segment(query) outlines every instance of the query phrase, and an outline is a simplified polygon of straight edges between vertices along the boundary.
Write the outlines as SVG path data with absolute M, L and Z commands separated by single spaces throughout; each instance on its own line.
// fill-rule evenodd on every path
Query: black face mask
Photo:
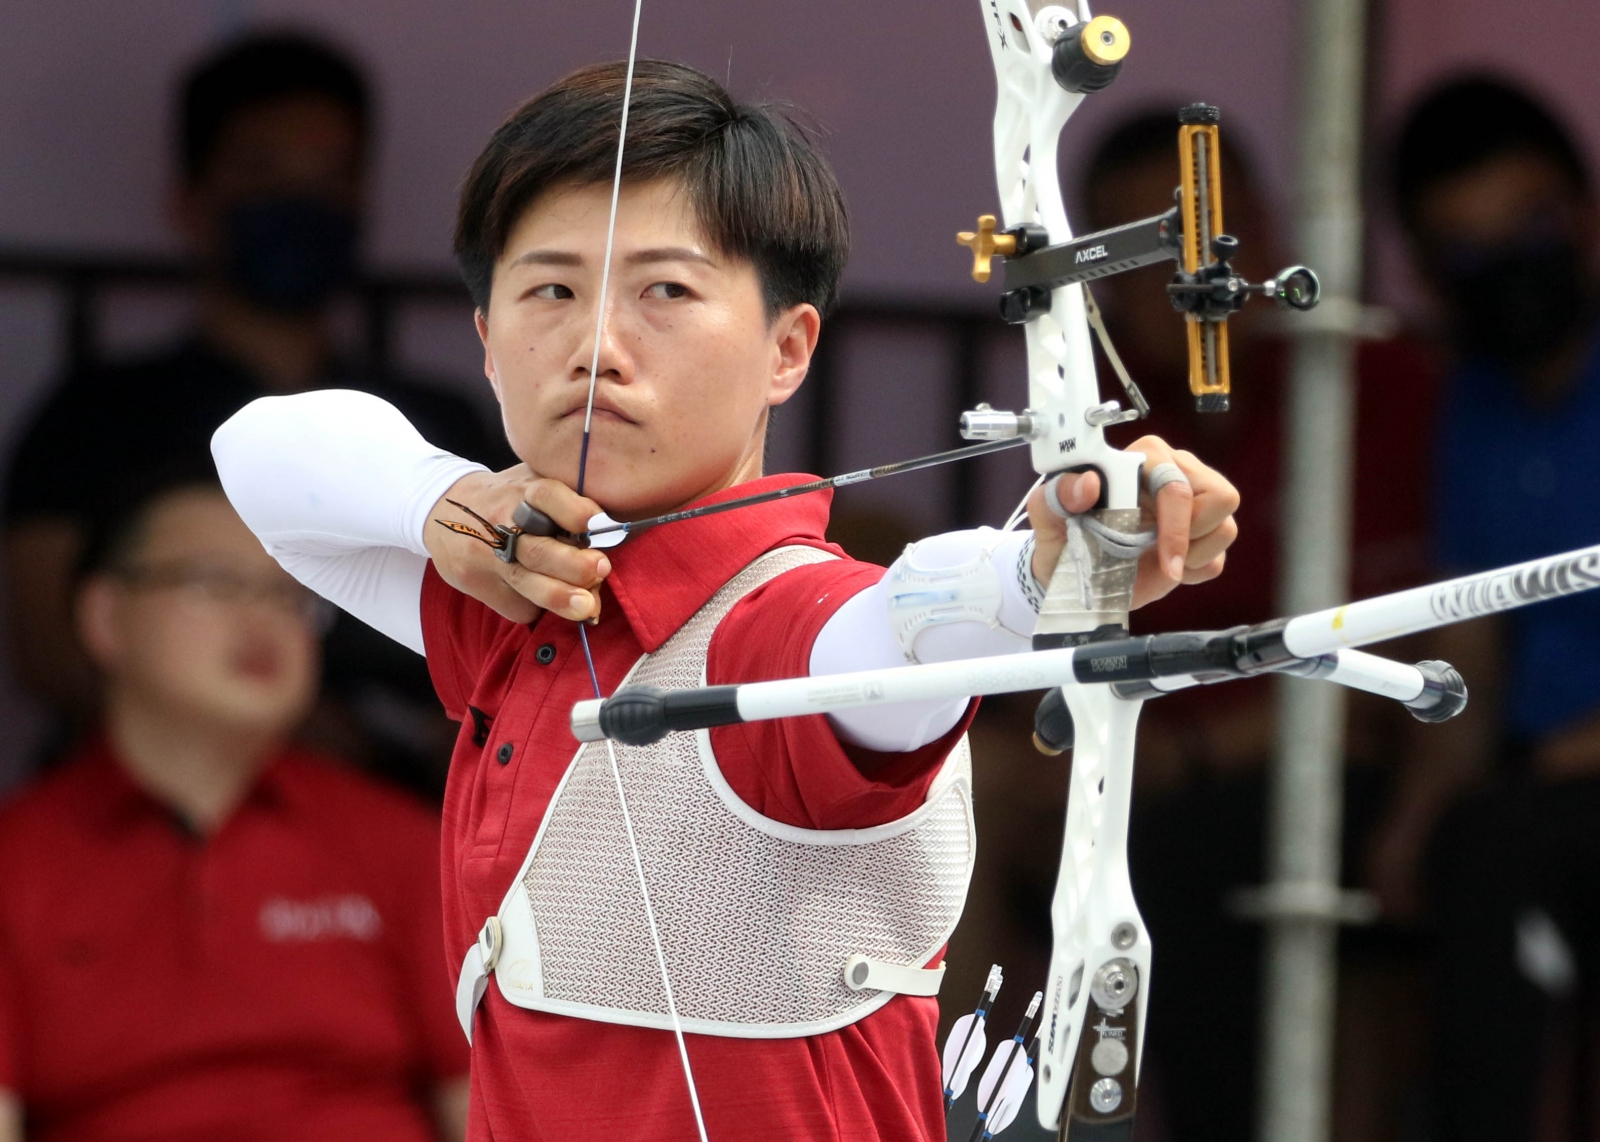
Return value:
M 1577 244 L 1564 237 L 1541 239 L 1484 255 L 1449 250 L 1440 260 L 1439 273 L 1450 310 L 1452 341 L 1465 354 L 1489 357 L 1514 367 L 1537 364 L 1562 345 L 1589 312 L 1590 290 L 1582 254 Z
M 264 308 L 288 314 L 314 313 L 354 277 L 357 230 L 354 215 L 311 196 L 254 199 L 230 209 L 224 217 L 225 247 L 224 269 L 228 282 L 246 299 Z

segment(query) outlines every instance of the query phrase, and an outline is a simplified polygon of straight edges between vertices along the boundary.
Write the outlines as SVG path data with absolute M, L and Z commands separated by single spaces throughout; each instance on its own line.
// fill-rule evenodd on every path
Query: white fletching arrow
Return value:
M 1012 1041 L 998 1048 L 979 1085 L 979 1102 L 990 1099 L 997 1075 L 1004 1073 L 1005 1077 L 999 1084 L 998 1093 L 992 1099 L 986 1118 L 982 1138 L 988 1139 L 1002 1131 L 1015 1120 L 1033 1082 L 1034 1070 L 1025 1052 L 1015 1066 L 1006 1069 L 1013 1055 L 1026 1050 L 1022 1044 Z
M 986 1027 L 987 1014 L 1001 987 L 1003 973 L 1000 965 L 991 965 L 982 997 L 975 1011 L 957 1019 L 947 1037 L 942 1057 L 942 1078 L 946 1111 L 965 1090 L 970 1077 L 987 1050 Z
M 985 1069 L 978 1086 L 978 1102 L 980 1110 L 971 1138 L 972 1142 L 993 1137 L 1014 1121 L 1033 1082 L 1034 1074 L 1031 1056 L 1025 1046 L 1043 998 L 1043 992 L 1036 992 L 1016 1033 L 1010 1040 L 999 1046 Z

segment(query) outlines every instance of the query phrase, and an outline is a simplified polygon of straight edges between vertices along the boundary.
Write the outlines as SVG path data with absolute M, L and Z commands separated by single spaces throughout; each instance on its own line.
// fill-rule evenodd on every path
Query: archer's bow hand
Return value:
M 610 562 L 602 551 L 581 548 L 560 537 L 524 532 L 515 525 L 518 505 L 529 504 L 569 533 L 582 533 L 601 507 L 556 480 L 536 477 L 525 464 L 499 472 L 476 472 L 457 481 L 434 506 L 424 542 L 439 574 L 446 582 L 516 623 L 531 622 L 546 610 L 572 620 L 597 620 L 600 610 L 599 585 L 610 572 Z
M 1201 583 L 1221 574 L 1227 550 L 1239 533 L 1234 517 L 1241 500 L 1235 487 L 1220 473 L 1189 452 L 1172 448 L 1157 436 L 1145 436 L 1126 449 L 1144 455 L 1145 486 L 1140 497 L 1142 526 L 1155 529 L 1156 541 L 1140 558 L 1132 605 L 1137 609 L 1164 596 L 1179 585 Z M 1051 506 L 1046 487 L 1040 487 L 1029 498 L 1028 513 L 1037 540 L 1032 565 L 1036 580 L 1046 585 L 1066 541 L 1066 522 Z M 1063 508 L 1074 514 L 1091 510 L 1102 492 L 1099 474 L 1091 471 L 1059 475 L 1054 495 Z M 1162 482 L 1154 496 L 1149 492 L 1150 474 L 1166 464 L 1175 465 L 1186 479 Z

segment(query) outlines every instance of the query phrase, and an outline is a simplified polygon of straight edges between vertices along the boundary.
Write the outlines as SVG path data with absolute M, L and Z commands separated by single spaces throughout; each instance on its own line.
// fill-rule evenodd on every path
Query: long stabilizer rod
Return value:
M 1247 636 L 1248 627 L 1229 632 L 1151 636 L 1109 640 L 1077 647 L 833 675 L 669 691 L 647 686 L 627 687 L 609 699 L 580 702 L 572 708 L 571 731 L 581 741 L 613 740 L 629 745 L 647 745 L 671 732 L 787 717 L 814 715 L 861 707 L 1047 689 L 1070 683 L 1115 683 L 1123 697 L 1147 696 L 1187 686 L 1274 672 L 1304 673 L 1401 700 L 1425 720 L 1443 720 L 1463 707 L 1466 693 L 1458 674 L 1443 663 L 1404 664 L 1351 650 L 1337 651 L 1308 661 L 1286 656 L 1281 663 L 1246 670 L 1227 665 L 1234 641 Z
M 577 703 L 572 712 L 572 731 L 581 742 L 609 738 L 630 745 L 648 744 L 670 732 L 782 717 L 812 715 L 865 706 L 1045 689 L 1069 683 L 1117 684 L 1131 697 L 1140 684 L 1166 679 L 1206 682 L 1284 672 L 1324 678 L 1401 700 L 1423 720 L 1443 720 L 1465 705 L 1465 688 L 1458 673 L 1441 663 L 1402 664 L 1354 651 L 1356 647 L 1600 586 L 1599 545 L 1291 618 L 1215 632 L 1192 632 L 1117 638 L 1067 648 L 851 673 L 675 691 L 630 686 L 607 700 Z

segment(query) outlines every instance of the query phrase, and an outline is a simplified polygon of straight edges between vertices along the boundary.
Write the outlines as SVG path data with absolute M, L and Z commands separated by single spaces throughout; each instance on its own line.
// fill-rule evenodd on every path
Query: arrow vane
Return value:
M 942 1075 L 946 1112 L 964 1091 L 971 1074 L 981 1060 L 987 1048 L 986 1027 L 987 1015 L 1001 987 L 1002 971 L 1000 965 L 992 965 L 980 1000 L 974 1012 L 962 1016 L 954 1023 L 947 1038 L 942 1060 Z

